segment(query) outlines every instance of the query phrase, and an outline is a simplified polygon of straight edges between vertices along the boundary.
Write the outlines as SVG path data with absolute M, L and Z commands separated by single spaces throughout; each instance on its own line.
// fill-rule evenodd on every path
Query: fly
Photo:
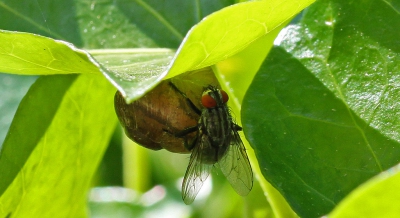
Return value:
M 199 113 L 200 117 L 197 125 L 186 129 L 175 135 L 179 137 L 184 137 L 189 133 L 197 131 L 193 141 L 188 148 L 191 152 L 190 160 L 182 185 L 182 197 L 185 204 L 191 204 L 194 200 L 214 165 L 218 166 L 233 188 L 239 195 L 244 196 L 248 194 L 252 188 L 253 184 L 253 176 L 251 167 L 242 141 L 238 133 L 242 128 L 235 123 L 226 104 L 229 98 L 226 92 L 213 86 L 208 86 L 202 95 L 201 102 L 204 108 L 200 111 L 187 97 L 187 101 L 191 106 L 195 112 Z M 178 92 L 184 96 L 186 95 L 175 87 Z

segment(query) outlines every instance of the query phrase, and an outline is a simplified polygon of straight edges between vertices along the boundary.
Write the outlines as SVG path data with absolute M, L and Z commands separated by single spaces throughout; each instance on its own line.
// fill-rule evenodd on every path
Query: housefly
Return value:
M 196 131 L 196 135 L 189 147 L 191 154 L 189 163 L 182 185 L 182 197 L 185 204 L 191 204 L 209 175 L 211 170 L 214 165 L 220 168 L 222 172 L 236 192 L 243 197 L 248 194 L 252 188 L 253 184 L 253 176 L 251 167 L 242 141 L 238 133 L 242 128 L 235 123 L 227 105 L 228 97 L 226 92 L 213 86 L 208 86 L 203 93 L 201 101 L 204 108 L 201 111 L 196 108 L 192 109 L 201 114 L 197 125 L 186 129 L 175 135 L 179 137 L 183 137 L 187 134 Z

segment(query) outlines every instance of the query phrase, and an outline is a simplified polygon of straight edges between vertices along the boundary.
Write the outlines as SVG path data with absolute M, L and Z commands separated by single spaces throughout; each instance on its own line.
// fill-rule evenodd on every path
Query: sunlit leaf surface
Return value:
M 107 145 L 110 137 L 115 127 L 116 121 L 112 105 L 114 88 L 102 76 L 84 75 L 70 75 L 66 76 L 51 76 L 39 78 L 31 88 L 21 103 L 5 140 L 0 158 L 0 169 L 2 177 L 0 181 L 1 205 L 0 216 L 5 217 L 10 214 L 14 217 L 82 217 L 85 213 L 86 192 L 90 185 L 91 179 Z
M 80 73 L 98 73 L 99 69 L 92 62 L 85 52 L 76 48 L 71 44 L 32 34 L 27 33 L 13 32 L 0 30 L 0 57 L 0 72 L 10 73 L 14 74 L 33 75 L 67 74 Z
M 171 67 L 169 77 L 175 76 L 177 74 L 190 70 L 194 70 L 215 64 L 236 54 L 244 49 L 253 42 L 269 33 L 289 20 L 307 6 L 314 0 L 283 1 L 273 0 L 275 1 L 251 1 L 227 7 L 217 13 L 211 15 L 195 26 L 191 30 L 186 36 L 183 42 L 178 50 L 178 54 Z

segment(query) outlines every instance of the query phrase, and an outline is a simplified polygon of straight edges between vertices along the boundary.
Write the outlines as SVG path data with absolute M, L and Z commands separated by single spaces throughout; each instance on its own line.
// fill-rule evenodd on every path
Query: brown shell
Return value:
M 115 95 L 114 104 L 117 115 L 120 122 L 124 129 L 127 136 L 134 141 L 143 146 L 150 149 L 157 150 L 164 148 L 171 152 L 182 153 L 190 153 L 185 146 L 185 138 L 175 137 L 173 133 L 176 133 L 190 127 L 196 126 L 200 117 L 189 105 L 186 98 L 170 86 L 169 81 L 163 81 L 155 88 L 138 100 L 130 104 L 126 104 L 124 98 L 118 91 Z M 187 141 L 190 145 L 196 134 L 195 132 L 186 136 Z

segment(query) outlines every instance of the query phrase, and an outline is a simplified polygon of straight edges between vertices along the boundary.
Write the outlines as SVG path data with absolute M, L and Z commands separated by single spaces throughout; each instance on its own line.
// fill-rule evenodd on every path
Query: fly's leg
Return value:
M 233 124 L 233 130 L 240 131 L 242 131 L 242 127 L 236 124 Z
M 165 129 L 163 130 L 166 132 L 176 137 L 185 139 L 184 140 L 184 145 L 187 150 L 191 151 L 194 147 L 198 139 L 199 133 L 200 132 L 197 132 L 197 133 L 194 139 L 191 143 L 188 142 L 187 135 L 196 131 L 198 131 L 198 126 L 197 125 L 195 126 L 189 127 L 184 129 L 184 130 L 174 133 L 171 132 Z M 191 100 L 187 97 L 185 93 L 178 89 L 178 87 L 170 81 L 168 84 L 177 92 L 185 98 L 187 103 L 193 111 L 199 115 L 201 115 L 201 110 L 197 108 Z
M 201 110 L 197 108 L 194 104 L 186 95 L 186 94 L 181 91 L 171 82 L 169 82 L 169 84 L 171 87 L 185 98 L 188 104 L 192 109 L 195 112 L 199 115 L 201 115 Z
M 192 151 L 192 150 L 197 143 L 199 134 L 197 133 L 193 141 L 189 144 L 187 140 L 187 138 L 185 138 L 184 145 L 187 150 Z
M 186 128 L 183 130 L 173 134 L 176 137 L 182 138 L 182 137 L 186 136 L 186 135 L 196 131 L 197 129 L 198 131 L 198 126 L 194 126 Z
M 197 133 L 195 138 L 192 143 L 189 143 L 187 137 L 185 137 L 189 134 L 194 132 L 198 130 L 198 126 L 194 126 L 186 128 L 185 129 L 176 133 L 173 133 L 166 129 L 164 129 L 162 130 L 174 136 L 175 137 L 179 138 L 183 138 L 184 140 L 184 145 L 187 150 L 191 151 L 196 143 L 196 142 L 198 138 L 198 133 Z
M 194 132 L 198 130 L 198 126 L 191 126 L 193 127 L 189 127 L 179 132 L 174 134 L 177 137 L 184 137 L 185 142 L 184 144 L 185 148 L 189 150 L 190 151 L 192 150 L 198 139 L 198 131 L 195 138 L 192 143 L 189 144 L 186 137 L 187 134 Z

